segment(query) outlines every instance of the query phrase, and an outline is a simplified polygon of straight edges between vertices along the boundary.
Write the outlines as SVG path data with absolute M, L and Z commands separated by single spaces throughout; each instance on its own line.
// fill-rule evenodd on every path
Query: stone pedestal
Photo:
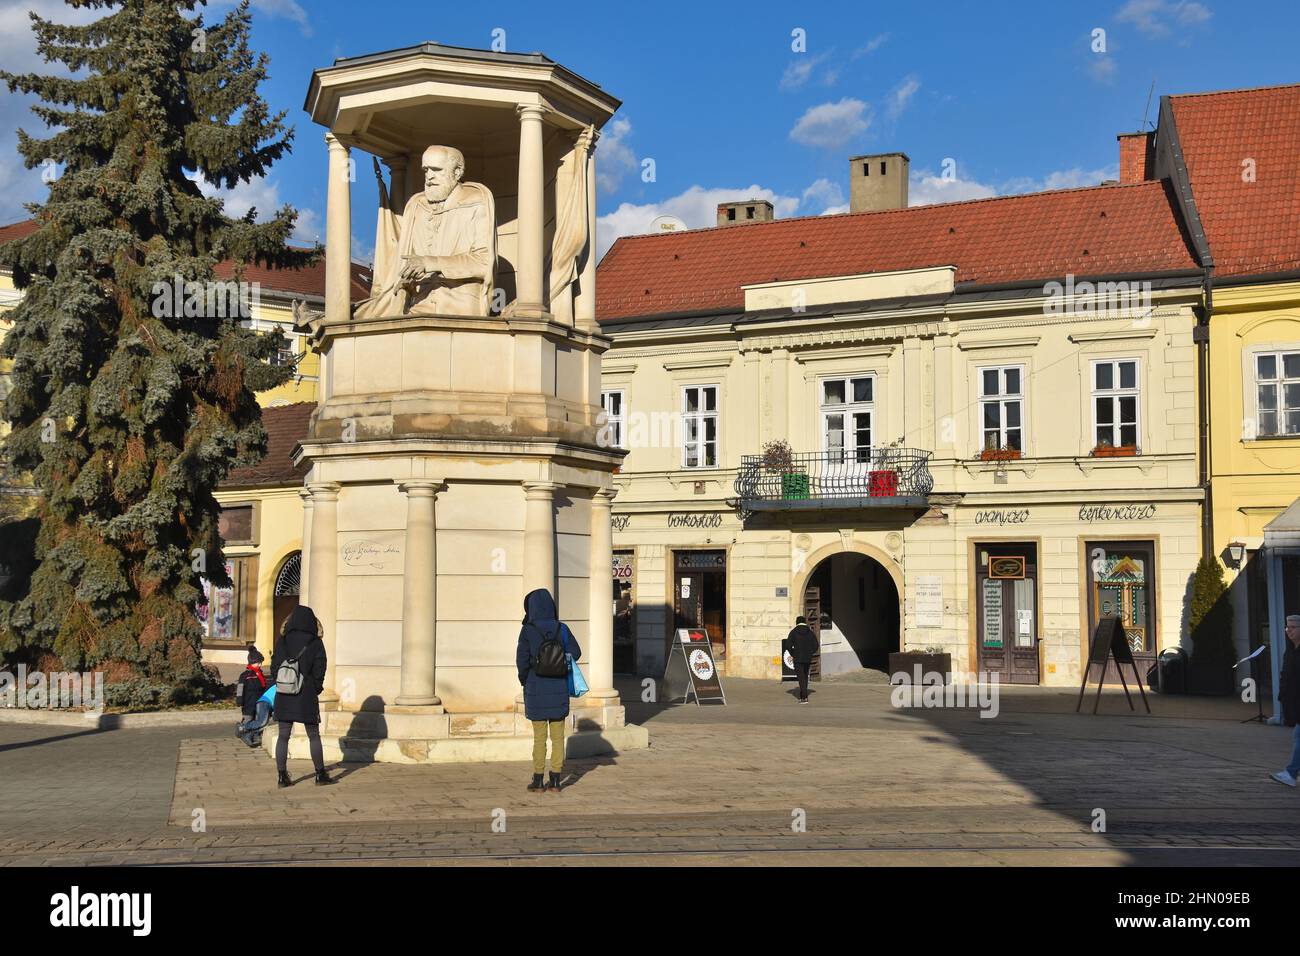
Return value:
M 323 625 L 329 659 L 322 733 L 329 759 L 414 761 L 528 759 L 533 735 L 519 703 L 515 654 L 526 592 L 546 587 L 581 645 L 591 694 L 573 703 L 569 749 L 575 756 L 646 746 L 645 730 L 628 726 L 612 680 L 610 478 L 623 453 L 600 444 L 599 363 L 609 344 L 595 324 L 595 133 L 619 105 L 607 93 L 539 55 L 502 55 L 428 45 L 343 61 L 314 73 L 307 106 L 314 120 L 328 127 L 327 249 L 331 250 L 325 309 L 304 321 L 325 368 L 318 410 L 296 460 L 309 462 L 310 548 L 303 554 L 309 601 Z M 358 150 L 382 158 L 393 173 L 375 242 L 387 270 L 361 308 L 349 300 L 345 250 L 351 245 L 349 168 L 369 168 Z M 305 754 L 306 737 L 292 741 L 291 754 Z

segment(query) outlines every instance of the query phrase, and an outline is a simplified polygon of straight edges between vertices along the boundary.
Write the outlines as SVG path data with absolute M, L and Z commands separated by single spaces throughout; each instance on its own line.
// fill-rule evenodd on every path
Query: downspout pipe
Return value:
M 1203 304 L 1194 334 L 1198 352 L 1198 442 L 1199 484 L 1203 495 L 1202 518 L 1202 557 L 1214 557 L 1214 530 L 1210 414 L 1210 325 L 1213 312 L 1213 265 L 1207 265 L 1204 270 L 1203 287 Z

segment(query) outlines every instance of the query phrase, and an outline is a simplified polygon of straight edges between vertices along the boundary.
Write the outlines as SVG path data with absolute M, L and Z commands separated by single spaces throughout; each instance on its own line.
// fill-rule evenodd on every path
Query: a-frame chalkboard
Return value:
M 1092 637 L 1088 661 L 1085 665 L 1076 712 L 1080 710 L 1091 670 L 1095 666 L 1100 668 L 1097 692 L 1094 702 L 1093 715 L 1097 713 L 1102 688 L 1104 683 L 1108 658 L 1113 658 L 1131 710 L 1135 710 L 1123 671 L 1123 665 L 1127 664 L 1132 670 L 1147 713 L 1151 712 L 1132 651 L 1126 639 L 1122 623 L 1118 616 L 1104 616 L 1098 621 Z

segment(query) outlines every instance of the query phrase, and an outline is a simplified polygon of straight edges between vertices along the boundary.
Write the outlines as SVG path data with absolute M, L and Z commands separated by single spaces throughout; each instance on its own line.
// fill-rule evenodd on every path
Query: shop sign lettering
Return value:
M 718 513 L 709 514 L 697 513 L 673 513 L 668 515 L 667 528 L 700 528 L 713 529 L 722 527 L 722 515 Z
M 1078 519 L 1083 522 L 1092 523 L 1114 521 L 1125 521 L 1148 520 L 1155 516 L 1157 509 L 1155 504 L 1132 504 L 1116 506 L 1081 506 L 1078 513 Z
M 1009 525 L 1027 523 L 1030 514 L 1029 509 L 1005 510 L 997 509 L 993 510 L 981 510 L 976 512 L 975 519 L 975 524 Z

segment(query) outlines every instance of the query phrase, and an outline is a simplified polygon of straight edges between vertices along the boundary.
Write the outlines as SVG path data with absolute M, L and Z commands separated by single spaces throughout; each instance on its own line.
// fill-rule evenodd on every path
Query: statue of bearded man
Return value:
M 423 152 L 424 190 L 409 199 L 401 217 L 396 255 L 390 258 L 386 275 L 373 277 L 379 291 L 356 306 L 355 317 L 366 318 L 403 314 L 428 315 L 487 316 L 492 296 L 496 255 L 495 210 L 491 191 L 481 184 L 463 181 L 464 155 L 456 148 L 434 145 Z

